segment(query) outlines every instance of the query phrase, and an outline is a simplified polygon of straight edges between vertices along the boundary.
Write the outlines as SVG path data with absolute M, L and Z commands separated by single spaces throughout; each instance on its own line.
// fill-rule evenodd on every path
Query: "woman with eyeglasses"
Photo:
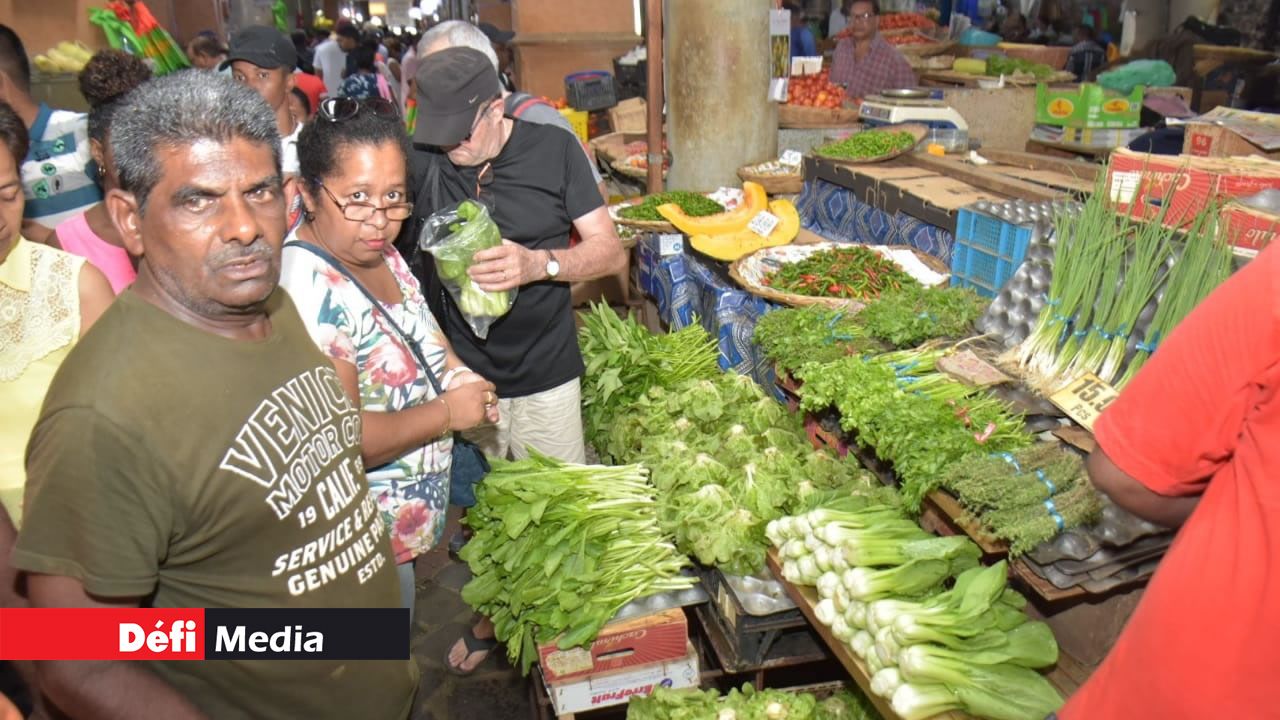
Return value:
M 336 98 L 324 101 L 313 121 L 305 126 L 299 138 L 301 192 L 305 208 L 304 221 L 285 242 L 280 285 L 288 291 L 318 347 L 330 357 L 348 395 L 362 407 L 363 461 L 382 521 L 386 522 L 401 577 L 402 600 L 412 612 L 414 596 L 413 560 L 441 542 L 448 504 L 452 433 L 497 420 L 496 387 L 460 363 L 429 310 L 418 283 L 392 244 L 413 207 L 406 197 L 408 140 L 395 105 L 385 101 Z M 439 395 L 433 389 L 433 379 L 445 390 Z

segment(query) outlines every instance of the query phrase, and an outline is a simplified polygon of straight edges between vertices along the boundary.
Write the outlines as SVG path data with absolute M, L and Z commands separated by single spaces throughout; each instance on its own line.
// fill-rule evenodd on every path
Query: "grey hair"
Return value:
M 113 119 L 109 141 L 118 169 L 120 188 L 135 195 L 141 213 L 145 213 L 148 197 L 161 178 L 161 170 L 155 152 L 161 147 L 180 147 L 208 139 L 224 142 L 241 139 L 270 147 L 277 170 L 281 164 L 280 138 L 274 113 L 258 93 L 220 73 L 193 71 L 182 71 L 147 82 L 128 94 Z
M 468 47 L 481 52 L 488 58 L 495 70 L 500 72 L 498 58 L 488 37 L 474 24 L 461 20 L 447 20 L 436 25 L 424 33 L 418 44 L 418 57 L 425 57 L 429 50 L 441 50 L 451 47 Z

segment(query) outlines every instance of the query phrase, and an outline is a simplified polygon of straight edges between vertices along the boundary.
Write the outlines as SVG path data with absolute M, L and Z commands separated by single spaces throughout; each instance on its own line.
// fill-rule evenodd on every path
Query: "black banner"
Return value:
M 210 609 L 205 610 L 204 641 L 204 659 L 334 659 L 357 660 L 409 659 L 411 628 L 408 608 L 300 609 Z

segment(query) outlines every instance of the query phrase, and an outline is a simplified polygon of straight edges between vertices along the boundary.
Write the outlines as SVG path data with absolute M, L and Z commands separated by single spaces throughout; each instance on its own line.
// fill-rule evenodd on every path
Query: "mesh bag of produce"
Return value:
M 517 289 L 491 293 L 480 289 L 468 275 L 475 253 L 481 250 L 499 246 L 502 241 L 499 229 L 483 206 L 467 199 L 453 207 L 436 213 L 428 218 L 419 237 L 419 247 L 433 256 L 439 276 L 470 327 L 477 337 L 485 339 L 493 323 L 507 313 L 515 301 Z

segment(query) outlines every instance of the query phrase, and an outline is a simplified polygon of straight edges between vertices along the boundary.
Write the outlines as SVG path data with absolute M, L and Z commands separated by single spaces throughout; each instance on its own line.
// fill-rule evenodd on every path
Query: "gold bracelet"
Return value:
M 438 398 L 442 403 L 446 409 L 446 421 L 443 429 L 439 436 L 442 438 L 451 432 L 451 408 L 449 404 L 442 393 Z

